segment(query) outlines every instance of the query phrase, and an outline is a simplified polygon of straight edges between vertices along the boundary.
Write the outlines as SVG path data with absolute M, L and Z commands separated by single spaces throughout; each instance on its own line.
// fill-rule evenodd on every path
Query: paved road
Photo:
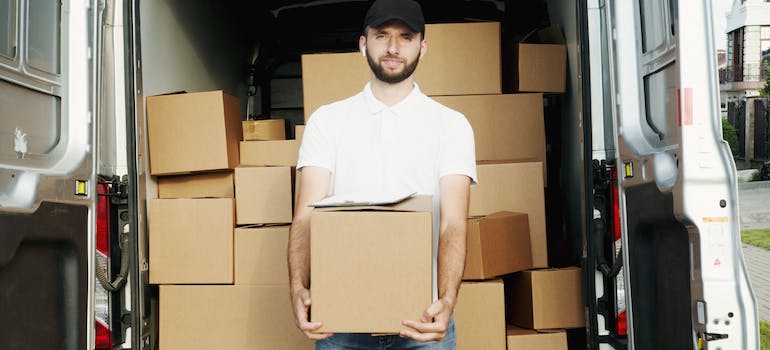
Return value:
M 770 181 L 763 182 L 739 184 L 739 207 L 741 218 L 741 229 L 770 228 Z M 749 275 L 758 305 L 759 319 L 770 322 L 770 268 L 770 251 L 760 248 L 743 244 L 743 250 L 744 258 L 749 271 Z
M 743 183 L 739 183 L 739 207 L 741 219 L 741 229 L 770 228 L 770 181 L 760 181 L 762 182 Z

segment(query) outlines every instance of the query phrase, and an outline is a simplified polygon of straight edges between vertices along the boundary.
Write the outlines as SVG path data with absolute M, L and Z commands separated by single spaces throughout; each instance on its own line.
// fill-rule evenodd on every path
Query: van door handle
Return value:
M 704 333 L 704 338 L 707 342 L 710 341 L 724 339 L 728 338 L 728 334 L 712 333 Z

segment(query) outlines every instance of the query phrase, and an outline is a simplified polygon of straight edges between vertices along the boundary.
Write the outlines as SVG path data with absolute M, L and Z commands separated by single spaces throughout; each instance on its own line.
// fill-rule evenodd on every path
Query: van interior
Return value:
M 241 100 L 245 119 L 278 118 L 288 119 L 287 136 L 293 137 L 294 125 L 303 123 L 301 54 L 356 51 L 364 15 L 372 1 L 291 1 L 269 0 L 261 1 L 157 0 L 125 6 L 126 25 L 133 26 L 133 40 L 127 40 L 125 64 L 138 94 L 127 93 L 135 114 L 125 116 L 140 136 L 144 131 L 144 97 L 181 91 L 223 90 Z M 609 175 L 615 152 L 612 116 L 591 122 L 591 103 L 608 104 L 607 92 L 598 89 L 600 96 L 591 96 L 592 87 L 587 78 L 591 69 L 605 69 L 607 44 L 602 44 L 598 57 L 589 57 L 588 22 L 598 25 L 604 18 L 601 8 L 589 18 L 586 2 L 547 0 L 520 1 L 468 0 L 420 0 L 427 23 L 494 21 L 501 22 L 501 42 L 517 40 L 538 29 L 556 25 L 561 30 L 567 45 L 567 93 L 546 94 L 544 98 L 547 176 L 545 189 L 549 267 L 583 266 L 588 271 L 601 264 L 609 264 L 615 275 L 605 278 L 604 291 L 597 291 L 595 275 L 585 273 L 587 316 L 600 314 L 606 325 L 588 317 L 589 333 L 582 329 L 569 331 L 570 348 L 583 348 L 600 340 L 617 348 L 625 348 L 624 339 L 614 330 L 617 303 L 614 292 L 618 266 L 612 268 L 616 255 L 609 221 L 595 210 L 595 197 L 606 200 L 598 205 L 611 209 L 610 194 L 614 185 Z M 636 333 L 655 336 L 640 341 L 639 348 L 678 349 L 692 347 L 689 285 L 666 283 L 678 280 L 689 272 L 689 261 L 670 263 L 658 260 L 658 264 L 647 265 L 634 273 L 636 281 L 657 286 L 634 298 L 635 309 L 644 310 L 663 302 L 670 312 L 667 316 L 641 312 L 635 322 Z M 657 248 L 668 247 L 672 256 L 687 257 L 687 235 L 675 242 L 659 242 L 639 234 L 640 250 L 647 253 L 635 255 L 641 260 L 652 259 Z M 144 316 L 151 324 L 157 321 L 157 288 L 145 284 Z M 151 177 L 138 171 L 139 202 L 137 208 L 143 208 L 142 199 L 156 198 L 156 185 Z M 145 138 L 138 136 L 135 155 L 129 146 L 129 170 L 132 159 L 140 159 L 138 166 L 147 169 L 147 162 L 136 157 L 147 153 Z M 597 215 L 605 222 L 605 231 L 593 232 Z M 139 239 L 140 255 L 147 256 L 145 234 Z M 512 63 L 503 57 L 501 70 L 506 71 Z M 672 223 L 672 230 L 682 233 L 682 225 Z M 138 209 L 138 222 L 143 228 L 142 210 Z M 132 27 L 124 34 L 130 37 Z M 154 333 L 158 326 L 149 326 Z M 605 114 L 611 115 L 607 104 Z

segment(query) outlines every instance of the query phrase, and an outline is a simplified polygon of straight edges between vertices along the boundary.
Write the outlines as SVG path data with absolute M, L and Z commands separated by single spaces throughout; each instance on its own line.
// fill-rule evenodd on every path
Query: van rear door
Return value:
M 88 0 L 35 1 L 26 0 L 0 0 L 0 291 L 0 349 L 93 349 L 93 282 L 95 190 L 94 162 L 95 156 L 95 59 L 93 55 L 97 24 L 97 1 Z
M 735 165 L 727 144 L 722 140 L 715 50 L 712 29 L 711 1 L 699 0 L 637 0 L 609 2 L 612 39 L 614 105 L 623 253 L 630 349 L 747 349 L 758 348 L 756 307 L 747 276 L 740 246 Z

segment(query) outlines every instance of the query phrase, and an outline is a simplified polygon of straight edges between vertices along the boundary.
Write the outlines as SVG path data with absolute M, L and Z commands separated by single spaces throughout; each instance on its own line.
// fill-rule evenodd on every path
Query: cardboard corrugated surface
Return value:
M 474 130 L 476 161 L 519 159 L 533 159 L 544 163 L 545 172 L 546 150 L 542 94 L 533 94 L 476 95 L 466 96 L 438 96 L 433 98 L 438 102 L 465 115 Z
M 507 212 L 499 212 L 485 217 L 468 219 L 466 264 L 462 280 L 476 279 L 477 280 L 490 278 L 531 268 L 531 251 L 528 219 L 526 214 Z
M 371 73 L 365 57 L 359 52 L 344 53 L 305 54 L 301 56 L 302 70 L 303 100 L 304 115 L 305 123 L 309 119 L 312 113 L 321 106 L 350 97 L 361 91 L 370 78 Z
M 269 119 L 267 120 L 248 120 L 242 122 L 243 134 L 243 141 L 257 141 L 280 140 L 286 140 L 285 120 L 281 119 Z
M 161 175 L 187 173 L 201 171 L 231 169 L 238 165 L 239 159 L 238 143 L 242 137 L 240 102 L 234 97 L 220 91 L 152 96 L 147 98 L 147 116 L 148 138 L 150 150 L 150 175 Z
M 543 350 L 568 350 L 567 344 L 566 332 L 562 330 L 550 332 L 539 332 L 532 330 L 524 329 L 509 325 L 507 331 L 507 350 L 528 350 L 532 349 Z
M 291 223 L 292 217 L 293 183 L 292 178 L 295 171 L 290 167 L 255 167 L 241 166 L 235 169 L 236 209 L 237 225 L 260 224 L 274 224 Z
M 506 211 L 526 213 L 529 219 L 530 237 L 532 251 L 532 266 L 537 268 L 548 267 L 545 209 L 542 164 L 538 162 L 500 162 L 500 163 L 477 164 L 478 185 L 471 187 L 470 194 L 469 216 L 482 216 L 501 211 Z
M 302 146 L 301 145 L 302 139 L 303 135 L 304 137 L 305 125 L 296 125 L 295 128 L 295 138 L 297 141 L 298 145 Z
M 378 211 L 374 210 L 360 211 L 315 211 L 311 215 L 311 274 L 313 302 L 311 313 L 312 321 L 325 324 L 319 332 L 398 333 L 403 327 L 400 322 L 406 319 L 419 320 L 423 312 L 432 302 L 432 210 L 428 205 L 425 211 L 414 212 Z
M 235 285 L 258 285 L 289 284 L 287 258 L 287 251 L 290 226 L 275 226 L 273 227 L 241 227 L 235 229 Z
M 294 325 L 288 285 L 255 286 L 175 286 L 165 285 L 160 287 L 159 350 L 224 349 L 314 350 L 314 342 L 310 341 Z
M 506 350 L 506 333 L 504 297 L 504 288 L 502 280 L 497 279 L 480 282 L 462 282 L 454 312 L 457 342 L 457 350 L 476 350 L 480 349 L 491 350 Z
M 296 140 L 279 140 L 277 141 L 242 141 L 240 144 L 240 164 L 246 166 L 296 166 L 299 149 L 299 142 Z
M 511 323 L 520 326 L 535 329 L 579 328 L 585 326 L 585 319 L 583 303 L 582 274 L 582 269 L 574 267 L 569 268 L 549 269 L 526 271 L 512 275 L 509 284 L 509 291 L 508 305 Z
M 233 250 L 234 206 L 233 199 L 155 199 L 149 201 L 149 278 L 151 284 L 233 284 Z
M 566 64 L 567 54 L 566 45 L 556 44 L 538 44 L 520 43 L 518 47 L 518 84 L 517 91 L 538 92 L 546 92 L 561 93 L 566 91 Z
M 158 198 L 234 198 L 234 179 L 232 171 L 227 172 L 203 173 L 186 175 L 164 176 L 158 178 Z

